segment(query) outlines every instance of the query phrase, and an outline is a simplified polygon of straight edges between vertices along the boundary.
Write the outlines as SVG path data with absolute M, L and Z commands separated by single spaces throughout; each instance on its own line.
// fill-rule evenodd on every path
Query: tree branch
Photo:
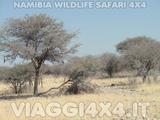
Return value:
M 67 84 L 67 83 L 71 81 L 70 79 L 68 80 L 57 87 L 53 87 L 48 90 L 44 92 L 39 93 L 38 96 L 46 94 L 52 90 L 54 89 L 58 89 L 62 87 Z

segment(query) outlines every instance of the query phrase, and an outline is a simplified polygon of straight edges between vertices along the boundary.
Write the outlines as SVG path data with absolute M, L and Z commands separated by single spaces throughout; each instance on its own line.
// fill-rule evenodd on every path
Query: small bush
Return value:
M 28 82 L 29 83 L 32 79 L 33 75 L 32 68 L 31 70 L 30 66 L 26 65 L 17 65 L 12 68 L 7 71 L 9 72 L 6 72 L 5 79 L 5 80 L 11 87 L 14 91 L 15 95 L 16 94 L 22 93 L 23 89 L 25 89 Z
M 65 95 L 72 94 L 76 94 L 89 93 L 93 93 L 95 89 L 93 85 L 92 85 L 87 81 L 86 80 L 87 76 L 85 72 L 83 71 L 78 71 L 76 70 L 72 72 L 69 78 L 71 81 L 69 85 L 61 89 L 60 88 L 60 93 L 63 94 L 67 94 Z

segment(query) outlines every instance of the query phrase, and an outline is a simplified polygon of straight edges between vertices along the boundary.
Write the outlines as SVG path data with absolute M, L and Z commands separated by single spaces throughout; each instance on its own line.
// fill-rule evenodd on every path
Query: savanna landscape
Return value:
M 84 31 L 88 29 L 89 33 L 80 30 L 66 29 L 65 21 L 53 16 L 48 13 L 38 11 L 33 14 L 26 14 L 9 17 L 2 22 L 0 20 L 0 105 L 0 120 L 93 120 L 160 120 L 160 40 L 149 34 L 145 34 L 150 31 L 144 26 L 140 26 L 136 25 L 140 19 L 133 21 L 135 26 L 129 27 L 126 24 L 133 18 L 126 18 L 128 20 L 123 27 L 128 31 L 121 35 L 122 28 L 115 25 L 116 28 L 109 26 L 112 22 L 116 24 L 120 21 L 124 24 L 124 18 L 116 18 L 117 13 L 114 14 L 116 19 L 106 22 L 102 25 L 104 21 L 98 17 L 96 19 L 87 21 L 87 18 L 79 21 L 81 24 L 76 24 L 76 21 L 71 21 L 69 17 L 64 16 L 73 24 L 82 27 Z M 126 39 L 115 40 L 113 45 L 109 40 L 101 41 L 100 39 L 105 38 L 106 34 L 112 35 L 113 39 L 122 36 Z M 88 13 L 92 10 L 88 10 L 87 17 L 91 16 L 91 18 L 95 15 Z M 130 31 L 131 27 L 137 33 L 133 35 Z M 152 33 L 156 34 L 158 29 L 151 29 Z M 95 51 L 92 49 L 85 47 L 88 45 L 94 47 Z M 139 30 L 141 29 L 145 30 L 144 34 Z M 86 40 L 77 40 L 79 37 Z M 94 11 L 97 16 L 101 14 Z M 115 29 L 120 33 L 116 35 Z M 103 30 L 107 26 L 107 31 Z M 146 21 L 151 22 L 148 18 Z M 114 51 L 108 49 L 115 49 Z M 82 54 L 79 54 L 79 50 Z M 91 25 L 92 23 L 96 26 Z

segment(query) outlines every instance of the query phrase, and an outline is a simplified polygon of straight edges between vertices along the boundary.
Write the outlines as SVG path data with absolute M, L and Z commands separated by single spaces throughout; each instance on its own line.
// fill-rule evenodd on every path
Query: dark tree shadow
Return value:
M 59 94 L 57 93 L 51 93 L 49 94 L 45 94 L 37 96 L 33 95 L 29 94 L 31 95 L 23 95 L 25 94 L 18 95 L 13 94 L 15 95 L 12 94 L 8 95 L 3 94 L 3 96 L 1 93 L 0 97 L 0 100 L 12 100 L 21 99 L 25 99 L 34 98 L 32 97 L 37 98 L 43 98 L 41 97 L 45 98 L 49 98 L 49 97 L 53 98 L 57 96 L 59 96 Z
M 20 99 L 28 99 L 26 98 L 36 97 L 33 95 L 0 95 L 0 100 L 7 100 Z

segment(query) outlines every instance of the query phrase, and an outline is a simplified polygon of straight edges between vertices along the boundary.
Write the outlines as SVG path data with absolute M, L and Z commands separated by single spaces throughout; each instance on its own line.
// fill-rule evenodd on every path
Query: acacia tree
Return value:
M 7 82 L 9 84 L 14 91 L 16 95 L 17 94 L 22 93 L 22 90 L 25 88 L 26 84 L 26 83 L 30 83 L 32 79 L 33 75 L 33 72 L 31 68 L 30 70 L 30 66 L 29 64 L 25 64 L 23 65 L 16 65 L 13 67 L 7 70 L 6 70 L 4 79 L 6 83 Z
M 53 63 L 58 62 L 62 62 L 64 57 L 68 56 L 68 54 L 73 53 L 75 52 L 78 45 L 74 45 L 73 47 L 68 47 L 69 43 L 76 35 L 75 31 L 70 33 L 63 28 L 63 23 L 56 20 L 44 14 L 38 14 L 40 15 L 26 16 L 22 18 L 12 18 L 8 20 L 6 24 L 2 27 L 0 41 L 1 41 L 0 46 L 1 47 L 0 52 L 3 53 L 4 57 L 4 61 L 10 60 L 13 61 L 19 58 L 29 61 L 33 64 L 35 70 L 34 91 L 34 95 L 38 95 L 38 84 L 40 73 L 40 69 L 42 65 L 45 61 L 48 61 Z
M 160 54 L 160 43 L 151 38 L 143 36 L 139 36 L 141 37 L 130 38 L 118 44 L 117 47 L 118 52 L 119 52 L 125 57 L 128 62 L 127 62 L 128 67 L 132 69 L 137 71 L 137 75 L 139 75 L 143 76 L 143 82 L 145 82 L 146 78 L 151 70 L 159 69 Z

